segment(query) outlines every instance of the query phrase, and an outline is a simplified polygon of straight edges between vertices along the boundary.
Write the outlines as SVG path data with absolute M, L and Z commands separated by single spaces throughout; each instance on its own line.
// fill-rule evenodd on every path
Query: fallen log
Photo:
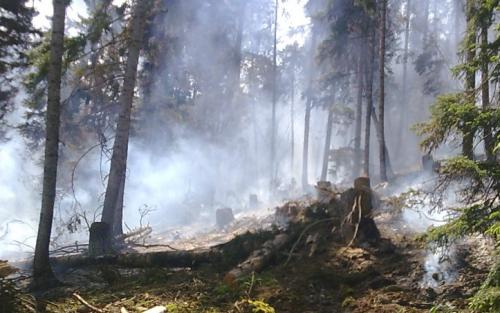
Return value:
M 191 267 L 195 267 L 203 264 L 217 262 L 222 256 L 222 251 L 215 249 L 207 249 L 203 250 L 179 251 L 167 251 L 143 253 L 130 253 L 96 256 L 78 255 L 74 255 L 59 257 L 54 257 L 50 259 L 53 266 L 61 268 L 69 268 L 81 266 L 104 265 L 113 265 L 132 268 L 154 267 L 155 266 L 176 268 Z
M 275 254 L 283 248 L 289 241 L 289 235 L 282 233 L 277 235 L 272 239 L 267 241 L 263 244 L 261 249 L 256 250 L 243 262 L 238 265 L 233 269 L 226 274 L 223 281 L 229 284 L 233 284 L 235 280 L 243 276 L 251 274 L 253 272 L 258 272 L 264 269 L 270 262 Z

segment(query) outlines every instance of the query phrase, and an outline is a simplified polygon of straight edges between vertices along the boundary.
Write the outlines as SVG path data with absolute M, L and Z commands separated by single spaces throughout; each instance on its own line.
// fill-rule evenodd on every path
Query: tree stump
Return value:
M 90 256 L 96 256 L 109 254 L 113 253 L 112 245 L 111 226 L 104 222 L 93 222 L 90 228 L 89 245 L 89 249 L 88 251 Z
M 380 240 L 380 234 L 372 217 L 372 213 L 376 196 L 370 187 L 370 181 L 369 177 L 357 177 L 354 182 L 354 188 L 347 189 L 341 196 L 344 207 L 343 237 L 351 243 L 355 242 L 366 242 L 375 243 Z
M 254 209 L 258 208 L 259 204 L 259 202 L 257 194 L 250 194 L 249 197 L 249 207 L 250 209 Z
M 333 195 L 332 190 L 332 186 L 331 182 L 327 181 L 319 181 L 315 187 L 317 192 L 317 200 L 321 203 L 325 204 L 329 203 L 332 198 Z
M 216 210 L 216 226 L 220 229 L 222 229 L 228 225 L 235 219 L 231 208 L 221 208 Z

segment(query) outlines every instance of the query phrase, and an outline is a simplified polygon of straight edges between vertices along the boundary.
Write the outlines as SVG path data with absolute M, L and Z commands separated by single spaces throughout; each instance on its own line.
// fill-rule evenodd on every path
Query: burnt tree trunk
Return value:
M 314 62 L 316 47 L 316 36 L 314 27 L 313 26 L 312 34 L 309 65 L 308 68 L 308 82 L 305 109 L 304 136 L 303 148 L 302 171 L 302 186 L 304 190 L 308 189 L 308 171 L 309 149 L 309 140 L 310 122 L 310 118 L 312 106 L 312 92 L 313 86 L 314 66 Z
M 330 108 L 328 108 L 328 116 L 326 128 L 325 147 L 324 145 L 323 159 L 321 175 L 320 181 L 326 181 L 327 179 L 329 158 L 330 154 L 330 149 L 332 133 L 333 121 L 333 110 L 330 106 Z
M 117 203 L 123 199 L 120 195 L 122 182 L 125 181 L 128 147 L 131 119 L 131 112 L 136 82 L 137 70 L 139 55 L 141 49 L 145 27 L 147 10 L 151 7 L 151 0 L 144 1 L 138 1 L 134 10 L 132 19 L 129 27 L 131 31 L 130 39 L 123 85 L 120 97 L 121 110 L 118 118 L 116 134 L 114 143 L 108 180 L 105 196 L 102 217 L 101 221 L 113 227 L 119 223 L 121 225 L 121 220 L 117 221 L 121 214 L 115 209 L 123 207 L 123 203 Z M 115 233 L 114 228 L 110 233 Z
M 364 90 L 363 77 L 363 73 L 364 69 L 363 62 L 363 53 L 360 48 L 358 63 L 357 78 L 358 83 L 357 94 L 357 99 L 355 117 L 355 131 L 354 146 L 355 152 L 354 169 L 353 171 L 355 176 L 359 175 L 361 168 L 361 161 L 362 157 L 361 150 L 361 143 L 362 121 L 362 117 L 363 95 Z
M 405 150 L 402 149 L 404 133 L 407 131 L 408 119 L 407 91 L 408 87 L 407 85 L 408 75 L 409 44 L 410 26 L 411 12 L 410 8 L 411 4 L 411 0 L 407 0 L 406 5 L 404 42 L 403 61 L 403 77 L 400 101 L 400 108 L 399 131 L 397 134 L 398 138 L 398 146 L 401 148 L 397 151 L 401 152 Z M 398 153 L 398 158 L 400 155 Z
M 274 31 L 273 59 L 273 75 L 272 98 L 272 106 L 271 129 L 271 145 L 270 174 L 270 180 L 271 190 L 273 190 L 275 186 L 276 175 L 277 173 L 275 156 L 276 152 L 276 127 L 277 129 L 276 120 L 276 115 L 277 93 L 277 39 L 278 17 L 278 11 L 279 7 L 278 4 L 278 0 L 275 0 L 275 8 Z
M 50 46 L 50 54 L 48 74 L 48 94 L 46 120 L 46 132 L 42 200 L 40 217 L 34 256 L 33 267 L 33 288 L 42 288 L 55 282 L 56 280 L 49 263 L 49 248 L 53 217 L 57 177 L 60 118 L 60 99 L 62 68 L 62 60 L 64 45 L 65 16 L 66 12 L 67 1 L 63 0 L 53 0 L 52 32 Z
M 366 95 L 367 99 L 366 103 L 365 122 L 365 131 L 364 154 L 364 170 L 363 168 L 364 175 L 369 176 L 370 174 L 370 146 L 371 124 L 371 120 L 373 104 L 373 72 L 375 53 L 375 35 L 372 30 L 370 38 L 368 38 L 368 62 L 366 62 L 365 81 Z
M 385 124 L 384 126 L 385 118 L 385 62 L 386 46 L 385 42 L 386 36 L 386 27 L 387 5 L 387 0 L 382 0 L 381 5 L 381 9 L 380 28 L 379 33 L 380 31 L 379 66 L 379 85 L 380 83 L 379 92 L 379 119 L 379 147 L 380 169 L 380 177 L 383 182 L 387 181 L 386 154 L 385 129 Z
M 89 240 L 89 248 L 88 252 L 89 256 L 94 257 L 98 256 L 103 255 L 113 254 L 113 250 L 111 245 L 111 241 L 109 239 L 112 235 L 111 231 L 112 231 L 111 227 L 109 224 L 102 222 L 94 222 L 91 226 L 89 232 L 90 233 Z

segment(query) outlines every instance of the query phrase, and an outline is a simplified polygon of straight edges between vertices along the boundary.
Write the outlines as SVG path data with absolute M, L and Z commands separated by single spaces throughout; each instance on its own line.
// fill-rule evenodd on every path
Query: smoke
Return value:
M 155 21 L 152 38 L 169 46 L 153 65 L 150 93 L 140 94 L 135 111 L 129 154 L 125 195 L 124 221 L 131 229 L 139 224 L 139 209 L 146 207 L 153 209 L 144 222 L 150 222 L 155 230 L 193 223 L 202 217 L 213 221 L 214 211 L 220 207 L 230 207 L 237 211 L 247 210 L 249 194 L 255 194 L 267 207 L 299 195 L 297 185 L 302 173 L 302 150 L 305 108 L 303 95 L 307 87 L 307 65 L 314 54 L 308 51 L 310 36 L 303 7 L 306 1 L 280 2 L 278 36 L 278 64 L 281 69 L 287 66 L 280 52 L 295 41 L 306 57 L 297 61 L 301 67 L 297 70 L 294 111 L 291 117 L 290 87 L 281 87 L 277 107 L 276 152 L 276 174 L 279 193 L 271 194 L 270 138 L 272 95 L 271 90 L 273 1 L 257 0 L 248 2 L 245 10 L 235 7 L 227 11 L 229 1 L 167 1 L 172 5 L 164 17 Z M 0 259 L 31 250 L 14 239 L 33 247 L 40 205 L 40 154 L 31 155 L 19 134 L 12 134 L 10 141 L 0 146 Z M 97 147 L 75 164 L 86 150 L 61 145 L 64 158 L 60 170 L 53 237 L 60 243 L 86 240 L 88 224 L 99 218 L 109 165 L 108 157 Z M 407 168 L 420 162 L 419 139 L 409 130 L 412 124 L 427 118 L 427 108 L 436 96 L 424 93 L 425 78 L 417 73 L 414 64 L 420 51 L 421 31 L 415 23 L 410 46 L 412 51 L 408 69 L 408 94 L 403 100 L 399 92 L 403 68 L 399 58 L 394 57 L 389 65 L 394 72 L 388 74 L 387 115 L 387 142 L 395 169 Z M 327 111 L 315 106 L 311 116 L 309 168 L 309 183 L 319 180 L 323 153 Z M 353 145 L 353 126 L 336 125 L 333 132 L 332 149 Z M 449 42 L 438 37 L 438 49 L 448 64 L 455 62 L 456 42 Z M 404 214 L 405 222 L 421 230 L 432 224 L 408 209 Z M 238 22 L 243 19 L 241 54 L 242 70 L 227 58 L 237 52 Z M 449 17 L 437 20 L 432 28 L 451 35 L 454 26 Z M 378 151 L 374 129 L 372 135 L 372 172 L 377 172 L 376 157 Z M 286 71 L 278 71 L 278 85 L 286 86 L 291 79 Z M 444 76 L 442 91 L 452 90 L 455 85 L 449 76 Z M 327 178 L 337 183 L 349 175 L 339 172 Z M 403 38 L 395 38 L 395 53 L 400 55 Z M 436 1 L 441 15 L 452 2 L 446 1 L 446 5 Z M 418 186 L 422 182 L 404 181 L 399 186 Z M 294 127 L 294 156 L 290 152 L 292 147 L 291 136 L 292 119 Z M 329 32 L 320 25 L 317 31 L 321 36 Z M 354 98 L 341 99 L 353 108 Z M 401 125 L 401 107 L 407 116 Z M 147 56 L 141 58 L 143 68 L 147 65 Z M 89 140 L 81 145 L 91 147 L 94 143 Z M 188 89 L 188 95 L 179 94 Z
M 39 184 L 41 173 L 39 166 L 37 166 L 26 149 L 24 143 L 20 137 L 10 133 L 7 135 L 13 139 L 0 145 L 0 259 L 5 258 L 9 258 L 15 255 L 18 256 L 31 251 L 35 241 L 35 230 L 37 226 L 36 212 L 38 211 L 40 204 L 40 184 Z

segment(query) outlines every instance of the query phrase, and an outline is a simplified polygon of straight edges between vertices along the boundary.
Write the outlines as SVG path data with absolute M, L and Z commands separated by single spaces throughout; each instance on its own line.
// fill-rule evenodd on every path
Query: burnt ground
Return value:
M 468 312 L 468 300 L 477 290 L 487 274 L 490 259 L 486 251 L 487 243 L 478 238 L 471 239 L 457 248 L 454 254 L 453 279 L 445 280 L 441 273 L 426 273 L 425 260 L 428 252 L 412 234 L 394 227 L 396 223 L 390 218 L 376 220 L 384 239 L 372 246 L 358 242 L 354 247 L 348 247 L 338 239 L 331 223 L 323 223 L 310 229 L 311 233 L 321 234 L 315 254 L 309 257 L 310 249 L 304 237 L 298 244 L 288 264 L 286 263 L 292 243 L 296 242 L 300 228 L 289 227 L 292 240 L 286 248 L 277 252 L 269 265 L 262 272 L 242 277 L 229 284 L 224 283 L 224 276 L 231 267 L 226 264 L 209 264 L 196 268 L 169 269 L 165 268 L 128 269 L 107 265 L 71 269 L 58 273 L 67 286 L 50 290 L 40 295 L 48 312 L 93 312 L 88 307 L 78 302 L 73 293 L 81 295 L 86 301 L 104 312 L 138 312 L 160 305 L 166 306 L 168 312 L 329 312 L 444 312 Z M 227 244 L 233 251 L 241 244 L 248 246 L 247 242 L 265 240 L 280 231 L 274 229 L 252 235 L 244 234 Z

